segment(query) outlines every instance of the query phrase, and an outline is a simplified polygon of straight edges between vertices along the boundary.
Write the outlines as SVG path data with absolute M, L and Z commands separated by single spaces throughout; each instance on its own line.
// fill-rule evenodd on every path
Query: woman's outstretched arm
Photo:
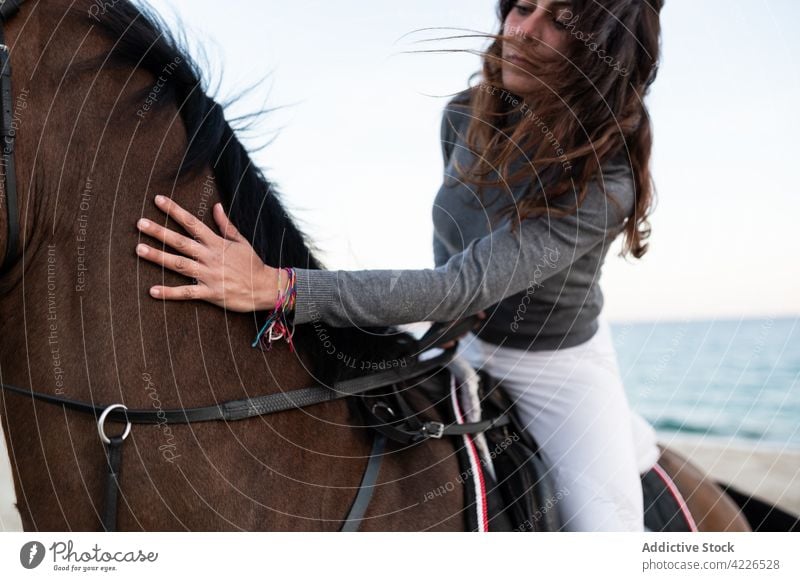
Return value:
M 474 314 L 533 285 L 540 285 L 548 278 L 566 268 L 598 244 L 609 244 L 633 208 L 633 186 L 630 171 L 621 166 L 604 172 L 601 182 L 591 181 L 585 200 L 575 213 L 563 217 L 526 219 L 513 234 L 508 223 L 483 238 L 473 240 L 466 248 L 435 269 L 335 271 L 296 269 L 295 325 L 322 320 L 332 326 L 383 326 L 425 321 L 449 321 Z M 150 291 L 153 297 L 168 300 L 205 300 L 229 310 L 244 312 L 273 309 L 283 271 L 265 266 L 249 244 L 228 220 L 220 205 L 214 207 L 214 216 L 223 236 L 218 235 L 174 202 L 159 197 L 158 206 L 182 226 L 193 239 L 151 222 L 139 223 L 139 229 L 182 253 L 166 253 L 140 243 L 136 250 L 142 258 L 196 279 L 198 284 L 180 287 L 155 287 Z M 606 192 L 619 203 L 614 205 L 606 196 Z
M 600 184 L 591 181 L 585 201 L 573 215 L 555 218 L 542 217 L 524 220 L 514 234 L 508 222 L 486 236 L 469 243 L 463 251 L 450 257 L 447 262 L 434 269 L 412 270 L 395 270 L 327 271 L 296 269 L 296 298 L 294 322 L 300 324 L 321 320 L 332 326 L 373 326 L 396 325 L 421 321 L 445 322 L 472 315 L 532 286 L 540 285 L 550 277 L 567 268 L 597 245 L 611 244 L 633 207 L 634 199 L 632 179 L 628 170 L 621 167 L 603 174 L 604 189 L 619 203 L 618 207 L 608 200 Z

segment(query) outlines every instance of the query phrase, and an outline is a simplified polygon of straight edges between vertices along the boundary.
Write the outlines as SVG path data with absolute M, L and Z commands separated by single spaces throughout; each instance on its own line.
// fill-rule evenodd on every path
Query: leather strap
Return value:
M 353 396 L 420 376 L 448 363 L 456 353 L 454 347 L 432 358 L 417 362 L 405 368 L 397 368 L 353 379 L 335 383 L 333 387 L 316 386 L 280 393 L 233 401 L 208 407 L 156 411 L 147 409 L 115 410 L 108 414 L 108 420 L 144 424 L 182 424 L 209 421 L 234 421 L 296 409 Z M 8 384 L 0 384 L 0 388 L 10 392 L 69 409 L 99 417 L 109 405 L 94 405 L 24 389 Z
M 9 49 L 5 42 L 3 22 L 15 14 L 19 7 L 17 4 L 13 11 L 9 7 L 12 3 L 6 2 L 0 8 L 0 164 L 2 164 L 2 175 L 4 179 L 5 208 L 7 219 L 7 230 L 6 251 L 0 269 L 0 276 L 4 275 L 10 269 L 18 250 L 20 232 L 17 193 L 16 174 L 14 152 L 15 137 L 12 125 L 13 121 L 13 96 L 11 82 L 11 66 Z
M 107 473 L 106 471 L 104 503 L 102 517 L 102 522 L 103 530 L 107 532 L 112 532 L 117 530 L 117 512 L 119 493 L 119 481 L 121 474 L 122 451 L 123 437 L 121 436 L 109 437 L 110 443 L 106 445 Z
M 476 314 L 468 317 L 451 322 L 443 323 L 434 323 L 426 333 L 419 341 L 419 351 L 424 352 L 458 338 L 473 329 L 480 320 Z
M 341 528 L 341 532 L 355 532 L 359 530 L 360 526 L 373 495 L 382 462 L 386 441 L 386 437 L 379 433 L 376 433 L 374 438 L 369 460 L 361 482 L 360 487 L 349 512 Z
M 0 0 L 0 22 L 7 22 L 17 14 L 24 0 Z
M 503 413 L 493 418 L 476 422 L 457 424 L 447 424 L 436 421 L 420 421 L 413 415 L 409 418 L 402 418 L 397 421 L 387 420 L 376 415 L 372 408 L 375 408 L 374 401 L 368 402 L 363 398 L 361 398 L 367 421 L 367 426 L 382 434 L 393 441 L 406 445 L 416 443 L 431 438 L 438 438 L 481 433 L 493 428 L 505 426 L 511 424 L 511 418 L 507 413 Z M 414 426 L 409 429 L 408 424 Z

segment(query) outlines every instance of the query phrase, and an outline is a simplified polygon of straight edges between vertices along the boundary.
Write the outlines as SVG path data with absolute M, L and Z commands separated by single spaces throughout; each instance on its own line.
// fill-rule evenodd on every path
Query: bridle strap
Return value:
M 13 128 L 13 97 L 11 81 L 11 73 L 10 50 L 6 44 L 4 26 L 7 21 L 15 16 L 24 0 L 0 0 L 0 140 L 0 163 L 2 167 L 0 171 L 4 186 L 5 201 L 7 220 L 7 237 L 5 254 L 0 269 L 0 276 L 6 274 L 10 269 L 18 251 L 20 234 L 15 162 L 14 152 L 15 142 L 15 132 Z
M 24 2 L 24 0 L 0 0 L 0 21 L 6 22 L 16 15 Z

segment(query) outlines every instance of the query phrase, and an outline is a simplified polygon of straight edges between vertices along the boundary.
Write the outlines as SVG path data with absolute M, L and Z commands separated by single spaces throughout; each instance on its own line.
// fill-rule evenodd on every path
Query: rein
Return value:
M 2 167 L 2 180 L 7 218 L 7 238 L 5 254 L 0 265 L 0 276 L 6 274 L 10 269 L 18 251 L 20 226 L 19 225 L 15 160 L 14 154 L 16 133 L 13 127 L 13 99 L 11 81 L 11 73 L 10 50 L 6 44 L 5 37 L 4 24 L 16 15 L 19 10 L 23 0 L 0 0 L 0 137 L 2 141 L 0 145 L 0 163 Z

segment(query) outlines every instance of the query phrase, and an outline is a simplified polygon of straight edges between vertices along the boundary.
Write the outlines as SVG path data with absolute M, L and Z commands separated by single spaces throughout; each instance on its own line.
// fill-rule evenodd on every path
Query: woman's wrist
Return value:
M 254 301 L 254 311 L 266 311 L 271 310 L 275 307 L 278 297 L 278 293 L 277 289 L 279 283 L 280 269 L 275 269 L 265 264 L 263 268 L 263 272 L 260 278 L 261 282 L 257 283 L 257 294 Z
M 266 291 L 267 296 L 271 295 L 271 300 L 265 303 L 266 308 L 261 309 L 257 306 L 258 310 L 271 310 L 266 321 L 259 331 L 251 346 L 255 347 L 261 343 L 263 349 L 270 350 L 274 341 L 280 339 L 285 339 L 289 344 L 290 350 L 293 350 L 292 338 L 293 332 L 289 320 L 294 318 L 289 316 L 293 310 L 296 298 L 296 277 L 294 269 L 290 268 L 280 269 L 274 269 L 265 265 L 265 271 L 275 284 L 267 286 L 275 290 L 271 293 Z
M 284 269 L 278 268 L 276 275 L 276 283 L 273 290 L 273 297 L 272 308 L 277 307 L 280 301 L 282 296 L 285 295 L 286 284 L 285 273 Z
M 256 300 L 255 311 L 267 311 L 275 309 L 278 304 L 282 301 L 284 310 L 289 311 L 294 309 L 293 277 L 290 278 L 288 269 L 281 268 L 277 269 L 264 264 L 265 274 L 263 278 L 263 282 L 259 285 L 259 294 Z

